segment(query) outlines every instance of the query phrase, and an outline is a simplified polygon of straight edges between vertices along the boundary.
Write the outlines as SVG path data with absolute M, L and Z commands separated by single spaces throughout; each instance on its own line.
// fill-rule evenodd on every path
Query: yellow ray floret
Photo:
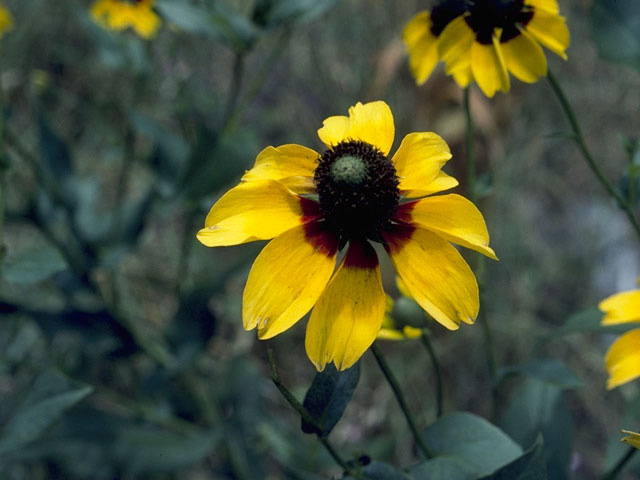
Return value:
M 92 6 L 90 11 L 91 15 L 96 22 L 105 28 L 112 30 L 119 31 L 131 28 L 140 36 L 146 39 L 149 39 L 155 36 L 161 24 L 160 18 L 153 10 L 153 6 L 154 0 L 98 0 Z

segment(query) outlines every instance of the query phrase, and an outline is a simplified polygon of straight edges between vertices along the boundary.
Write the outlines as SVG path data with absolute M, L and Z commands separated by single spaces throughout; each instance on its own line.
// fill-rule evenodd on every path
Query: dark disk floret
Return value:
M 351 240 L 371 239 L 378 242 L 381 238 L 380 232 L 388 226 L 398 206 L 399 198 L 398 180 L 394 165 L 382 152 L 372 145 L 361 141 L 344 141 L 324 152 L 315 171 L 314 180 L 326 226 L 341 238 L 341 243 Z
M 502 29 L 501 42 L 506 42 L 520 35 L 520 31 L 518 26 L 524 26 L 530 21 L 533 16 L 533 12 L 530 8 L 525 8 L 524 0 L 477 0 L 470 3 L 469 15 L 465 17 L 466 22 L 476 34 L 476 40 L 482 44 L 492 44 L 492 36 L 496 28 Z

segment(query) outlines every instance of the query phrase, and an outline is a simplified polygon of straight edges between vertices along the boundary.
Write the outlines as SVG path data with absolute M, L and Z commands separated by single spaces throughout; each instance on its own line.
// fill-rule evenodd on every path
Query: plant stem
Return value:
M 430 339 L 430 331 L 426 328 L 422 330 L 421 340 L 431 360 L 436 378 L 436 388 L 435 392 L 436 400 L 436 415 L 438 419 L 442 416 L 443 408 L 443 380 L 439 362 Z
M 632 206 L 613 185 L 606 177 L 587 146 L 581 129 L 576 116 L 565 94 L 552 72 L 548 71 L 547 77 L 554 93 L 559 101 L 564 112 L 570 124 L 574 134 L 572 138 L 578 147 L 587 163 L 601 184 L 612 198 L 616 200 L 620 207 L 625 213 L 636 233 L 640 238 L 640 226 L 632 210 Z
M 427 459 L 433 456 L 420 434 L 415 421 L 409 409 L 402 393 L 398 382 L 390 368 L 384 356 L 375 343 L 370 348 L 386 379 L 390 386 L 401 409 L 405 417 L 410 429 L 419 448 Z
M 314 426 L 315 430 L 320 431 L 320 427 L 315 427 L 316 423 L 306 409 L 284 385 L 279 375 L 276 364 L 273 349 L 268 346 L 268 354 L 271 370 L 273 382 L 290 406 L 299 414 L 303 421 Z M 360 472 L 352 468 L 347 461 L 342 458 L 338 452 L 330 443 L 327 438 L 318 434 L 317 437 L 334 460 L 346 473 L 355 478 L 362 479 L 364 478 Z
M 605 473 L 602 478 L 604 480 L 614 480 L 622 470 L 626 464 L 630 461 L 637 451 L 636 447 L 630 447 L 609 472 Z
M 477 173 L 474 151 L 474 142 L 475 138 L 473 117 L 470 104 L 470 86 L 464 90 L 464 107 L 466 119 L 466 153 L 468 192 L 470 200 L 474 203 L 478 202 L 476 185 Z M 485 310 L 481 307 L 479 313 L 479 322 L 481 326 L 484 338 L 486 359 L 492 384 L 492 390 L 494 401 L 493 409 L 496 410 L 497 390 L 496 378 L 497 372 L 497 365 L 493 341 L 493 337 Z M 478 281 L 480 292 L 482 292 L 482 288 L 484 273 L 484 257 L 480 254 L 476 254 L 476 258 L 475 273 Z

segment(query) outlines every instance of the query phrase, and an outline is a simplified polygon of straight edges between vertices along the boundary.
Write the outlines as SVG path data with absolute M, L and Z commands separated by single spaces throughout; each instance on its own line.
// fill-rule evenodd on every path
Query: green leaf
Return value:
M 338 0 L 264 0 L 256 6 L 254 13 L 254 20 L 259 24 L 268 28 L 274 28 L 284 24 L 309 21 L 324 13 L 336 4 Z
M 550 359 L 544 359 L 531 362 L 525 365 L 519 366 L 514 366 L 502 368 L 498 373 L 498 377 L 505 377 L 509 375 L 520 374 L 524 374 L 563 389 L 571 389 L 583 387 L 583 383 L 567 365 L 562 362 Z
M 321 372 L 317 373 L 305 397 L 303 404 L 315 422 L 314 426 L 302 420 L 301 428 L 306 433 L 316 433 L 321 436 L 328 436 L 339 420 L 352 397 L 359 380 L 360 372 L 359 362 L 352 367 L 340 373 L 331 363 Z
M 22 252 L 16 257 L 5 262 L 2 268 L 2 276 L 7 282 L 25 285 L 31 285 L 39 282 L 45 280 L 55 274 L 65 270 L 67 268 L 67 264 L 58 250 L 53 247 L 43 247 L 26 250 Z
M 544 449 L 542 437 L 538 436 L 534 444 L 520 457 L 509 464 L 501 468 L 492 474 L 482 478 L 481 480 L 547 480 L 546 465 L 544 455 Z
M 458 480 L 475 480 L 477 476 L 475 469 L 462 460 L 453 457 L 439 456 L 414 466 L 409 472 L 412 477 L 416 479 L 435 479 Z
M 568 466 L 571 456 L 573 441 L 573 421 L 572 416 L 561 388 L 533 378 L 526 378 L 514 391 L 500 423 L 504 430 L 521 445 L 531 445 L 540 433 L 545 438 L 545 448 L 547 455 L 547 467 L 549 478 L 554 479 L 567 479 Z
M 37 117 L 38 121 L 40 147 L 43 163 L 48 172 L 54 178 L 61 181 L 72 175 L 73 171 L 70 155 L 66 144 L 55 132 L 42 112 L 39 109 Z
M 372 461 L 372 462 L 361 468 L 361 474 L 368 480 L 412 480 L 412 477 L 398 470 L 388 463 L 377 461 Z M 353 480 L 353 477 L 348 476 L 345 478 Z
M 602 57 L 611 61 L 628 65 L 640 71 L 640 11 L 637 0 L 595 0 L 591 12 L 591 24 L 593 36 L 599 53 Z
M 497 469 L 519 457 L 522 453 L 522 448 L 497 427 L 482 418 L 468 412 L 457 412 L 442 417 L 424 430 L 423 435 L 429 449 L 435 456 L 453 457 L 468 466 L 470 470 L 479 476 L 490 474 Z
M 0 456 L 9 454 L 22 448 L 38 438 L 70 408 L 88 395 L 92 391 L 91 387 L 74 381 L 54 370 L 47 370 L 38 377 L 32 386 L 26 397 L 9 418 L 9 420 L 0 433 Z

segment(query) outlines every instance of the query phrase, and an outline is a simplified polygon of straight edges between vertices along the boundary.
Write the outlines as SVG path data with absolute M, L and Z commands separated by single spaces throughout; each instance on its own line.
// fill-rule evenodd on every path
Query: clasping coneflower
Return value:
M 640 377 L 640 327 L 621 335 L 610 347 L 605 356 L 605 363 L 609 376 L 607 388 L 612 389 Z M 614 325 L 635 322 L 640 322 L 640 290 L 633 290 L 615 294 L 600 302 L 599 307 L 605 314 L 601 325 Z
M 541 44 L 566 60 L 565 51 L 569 44 L 569 33 L 564 17 L 559 15 L 559 8 L 556 0 L 441 0 L 431 10 L 418 13 L 405 27 L 403 37 L 409 51 L 411 70 L 418 84 L 425 83 L 439 60 L 445 61 L 447 74 L 452 76 L 461 88 L 467 87 L 473 79 L 489 98 L 497 91 L 507 92 L 510 88 L 509 72 L 523 82 L 532 83 L 547 74 L 547 63 Z
M 389 156 L 394 139 L 394 123 L 391 111 L 386 103 L 377 101 L 350 107 L 348 116 L 334 116 L 326 119 L 317 134 L 326 147 L 322 155 L 304 146 L 292 144 L 266 148 L 258 155 L 254 167 L 243 176 L 241 183 L 221 197 L 211 209 L 197 237 L 206 246 L 234 245 L 256 240 L 272 239 L 260 253 L 252 266 L 243 296 L 243 323 L 246 330 L 257 328 L 259 339 L 268 339 L 290 328 L 313 308 L 307 327 L 305 345 L 308 356 L 319 371 L 332 361 L 340 371 L 352 366 L 373 343 L 382 326 L 386 304 L 377 255 L 372 244 L 377 243 L 384 247 L 412 297 L 436 320 L 449 329 L 456 330 L 461 322 L 474 323 L 479 308 L 478 287 L 473 273 L 451 241 L 496 259 L 482 215 L 470 201 L 456 194 L 428 196 L 457 186 L 457 181 L 440 170 L 452 156 L 443 138 L 431 132 L 412 133 L 406 136 L 393 156 Z M 334 273 L 335 263 L 341 249 L 345 255 Z
M 154 0 L 98 0 L 92 5 L 90 13 L 94 20 L 100 25 L 108 29 L 119 31 L 131 28 L 140 36 L 146 39 L 154 37 L 161 24 L 161 19 L 153 10 Z

